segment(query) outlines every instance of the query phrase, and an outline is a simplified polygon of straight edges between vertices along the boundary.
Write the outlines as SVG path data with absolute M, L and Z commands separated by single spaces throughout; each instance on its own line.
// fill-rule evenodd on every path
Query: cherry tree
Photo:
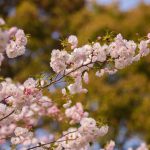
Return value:
M 90 144 L 100 137 L 105 136 L 109 130 L 108 124 L 100 124 L 93 118 L 91 118 L 89 112 L 84 111 L 84 106 L 79 102 L 72 106 L 71 95 L 78 93 L 88 93 L 87 89 L 83 87 L 83 83 L 88 84 L 89 79 L 88 75 L 91 70 L 95 71 L 95 76 L 100 77 L 106 74 L 113 74 L 139 60 L 150 53 L 150 34 L 143 38 L 139 43 L 129 40 L 124 39 L 122 35 L 120 34 L 107 39 L 103 37 L 98 37 L 97 40 L 90 42 L 82 46 L 78 46 L 78 38 L 74 35 L 70 36 L 62 42 L 62 50 L 54 49 L 51 54 L 50 65 L 54 72 L 54 74 L 49 77 L 43 75 L 38 78 L 29 78 L 22 84 L 18 82 L 13 82 L 12 79 L 8 78 L 3 79 L 0 84 L 0 142 L 1 144 L 8 140 L 11 142 L 11 148 L 16 150 L 18 145 L 22 146 L 18 149 L 25 150 L 33 149 L 40 150 L 52 149 L 59 150 L 67 149 L 76 150 L 90 150 Z M 5 28 L 5 21 L 0 18 L 0 65 L 1 65 L 6 56 L 11 59 L 23 55 L 25 51 L 27 43 L 27 37 L 22 29 L 15 27 L 8 29 Z M 35 136 L 35 132 L 34 130 L 38 124 L 39 119 L 46 116 L 53 119 L 57 119 L 61 124 L 65 119 L 69 120 L 69 124 L 70 128 L 62 133 L 60 137 L 56 138 L 56 136 L 51 134 L 42 140 Z M 66 98 L 67 102 L 62 105 L 63 111 L 58 106 L 56 102 L 43 94 L 43 90 L 49 89 L 53 84 L 65 82 L 65 87 L 62 88 L 62 96 Z M 115 147 L 115 141 L 110 141 L 104 148 L 104 150 L 113 150 Z M 148 146 L 143 142 L 137 150 L 148 150 Z

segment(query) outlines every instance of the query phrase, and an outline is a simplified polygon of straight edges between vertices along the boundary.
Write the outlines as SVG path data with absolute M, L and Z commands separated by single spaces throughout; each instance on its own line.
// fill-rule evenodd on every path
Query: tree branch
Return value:
M 77 132 L 77 130 L 74 131 L 70 132 L 63 135 L 56 140 L 52 141 L 48 143 L 38 145 L 27 149 L 28 150 L 35 149 L 36 148 L 45 146 L 56 142 L 63 142 L 67 140 L 58 140 L 66 136 L 66 135 L 70 135 L 69 134 Z M 76 140 L 76 138 L 74 139 L 66 139 L 70 141 L 72 140 Z
M 12 112 L 0 119 L 0 121 L 1 121 L 7 118 L 15 112 L 15 110 L 12 111 Z

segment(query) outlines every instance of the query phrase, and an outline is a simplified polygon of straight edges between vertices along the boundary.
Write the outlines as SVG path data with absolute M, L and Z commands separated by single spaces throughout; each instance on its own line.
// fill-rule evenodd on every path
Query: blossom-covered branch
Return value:
M 120 33 L 115 38 L 110 41 L 101 42 L 100 39 L 94 42 L 78 47 L 78 40 L 76 36 L 72 35 L 65 42 L 65 44 L 62 50 L 52 50 L 50 65 L 55 73 L 55 75 L 47 79 L 42 78 L 38 79 L 28 78 L 23 84 L 19 83 L 15 83 L 9 78 L 5 78 L 0 84 L 0 143 L 4 143 L 9 137 L 13 147 L 21 146 L 21 150 L 33 149 L 42 150 L 52 147 L 57 150 L 67 149 L 76 150 L 88 150 L 90 147 L 90 143 L 95 141 L 96 139 L 105 135 L 108 131 L 108 125 L 102 125 L 99 126 L 95 120 L 91 118 L 89 113 L 84 111 L 83 105 L 78 101 L 74 106 L 70 99 L 60 108 L 53 100 L 43 94 L 43 89 L 60 82 L 64 80 L 68 86 L 62 89 L 62 94 L 67 97 L 68 93 L 72 95 L 78 93 L 86 93 L 88 90 L 82 87 L 82 81 L 89 83 L 88 73 L 91 69 L 95 70 L 96 76 L 100 77 L 106 73 L 111 74 L 115 73 L 119 70 L 122 69 L 136 61 L 139 61 L 141 57 L 148 55 L 150 52 L 150 34 L 144 39 L 137 43 L 133 41 L 124 39 Z M 4 58 L 4 53 L 10 58 L 14 58 L 25 53 L 25 47 L 27 43 L 27 38 L 23 30 L 13 27 L 7 30 L 3 27 L 5 24 L 4 20 L 0 19 L 0 23 L 1 27 L 0 32 L 0 66 Z M 56 140 L 49 135 L 48 137 L 42 140 L 35 136 L 33 127 L 37 127 L 39 119 L 45 116 L 60 121 L 69 120 L 69 126 L 76 125 L 74 128 L 70 127 L 67 131 L 63 132 L 62 136 Z M 113 150 L 116 144 L 112 141 L 104 148 L 107 150 Z M 145 145 L 140 146 L 145 150 L 148 147 Z M 69 85 L 67 81 L 68 77 L 70 80 Z M 69 46 L 69 52 L 67 51 Z
M 65 48 L 61 50 L 53 50 L 52 52 L 50 65 L 57 74 L 61 74 L 63 75 L 59 78 L 51 81 L 50 84 L 43 86 L 43 88 L 55 83 L 68 76 L 72 78 L 75 82 L 71 84 L 67 87 L 70 93 L 73 94 L 83 92 L 87 92 L 87 90 L 82 88 L 82 80 L 83 78 L 84 82 L 88 83 L 88 73 L 91 69 L 95 69 L 96 71 L 96 76 L 100 77 L 106 73 L 110 74 L 114 74 L 115 73 L 120 69 L 122 69 L 136 61 L 139 61 L 141 57 L 148 55 L 150 52 L 150 34 L 148 34 L 147 38 L 144 39 L 139 42 L 141 43 L 136 43 L 133 41 L 124 39 L 121 34 L 118 34 L 114 39 L 112 42 L 107 43 L 107 42 L 102 44 L 99 41 L 93 42 L 77 48 L 78 40 L 76 36 L 71 36 L 68 38 L 68 42 L 71 46 L 71 53 L 68 53 L 65 49 Z

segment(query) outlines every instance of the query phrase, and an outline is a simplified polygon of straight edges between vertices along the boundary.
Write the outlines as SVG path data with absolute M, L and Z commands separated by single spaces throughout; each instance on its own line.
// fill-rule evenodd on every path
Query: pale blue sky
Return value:
M 142 0 L 119 0 L 121 5 L 120 8 L 123 10 L 128 10 L 128 9 L 136 7 L 140 2 Z M 98 3 L 107 4 L 111 3 L 113 0 L 97 0 Z M 150 4 L 150 0 L 143 0 L 145 3 Z

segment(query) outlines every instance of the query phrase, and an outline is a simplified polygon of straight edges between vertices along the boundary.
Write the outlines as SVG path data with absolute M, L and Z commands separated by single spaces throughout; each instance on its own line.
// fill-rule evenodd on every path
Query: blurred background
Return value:
M 29 36 L 27 51 L 25 55 L 13 60 L 8 60 L 6 59 L 2 66 L 1 72 L 0 74 L 5 77 L 12 77 L 14 80 L 22 82 L 27 78 L 43 72 L 51 72 L 49 64 L 50 56 L 52 49 L 61 48 L 60 39 L 65 38 L 71 34 L 77 35 L 79 39 L 79 45 L 85 44 L 89 39 L 93 40 L 98 36 L 102 36 L 108 31 L 112 31 L 116 33 L 122 33 L 125 38 L 136 40 L 150 32 L 150 0 L 71 0 L 0 0 L 0 16 L 4 18 L 9 26 L 16 26 L 22 28 Z M 104 138 L 99 140 L 101 144 L 102 144 L 111 139 L 116 141 L 118 149 L 126 150 L 126 149 L 131 146 L 137 147 L 143 140 L 150 144 L 150 56 L 144 58 L 139 62 L 113 75 L 106 76 L 102 78 L 96 78 L 91 72 L 90 82 L 87 88 L 89 92 L 83 95 L 76 95 L 73 99 L 74 102 L 80 99 L 87 110 L 91 112 L 91 116 L 100 121 L 106 123 L 110 126 L 109 134 Z M 61 105 L 62 102 L 59 95 L 56 91 L 55 93 L 50 93 L 50 96 L 55 98 Z M 54 130 L 58 127 L 60 131 L 67 128 L 65 125 L 59 126 L 54 125 L 49 130 Z M 95 143 L 93 149 L 98 150 L 99 144 Z M 48 121 L 45 126 L 50 126 Z

